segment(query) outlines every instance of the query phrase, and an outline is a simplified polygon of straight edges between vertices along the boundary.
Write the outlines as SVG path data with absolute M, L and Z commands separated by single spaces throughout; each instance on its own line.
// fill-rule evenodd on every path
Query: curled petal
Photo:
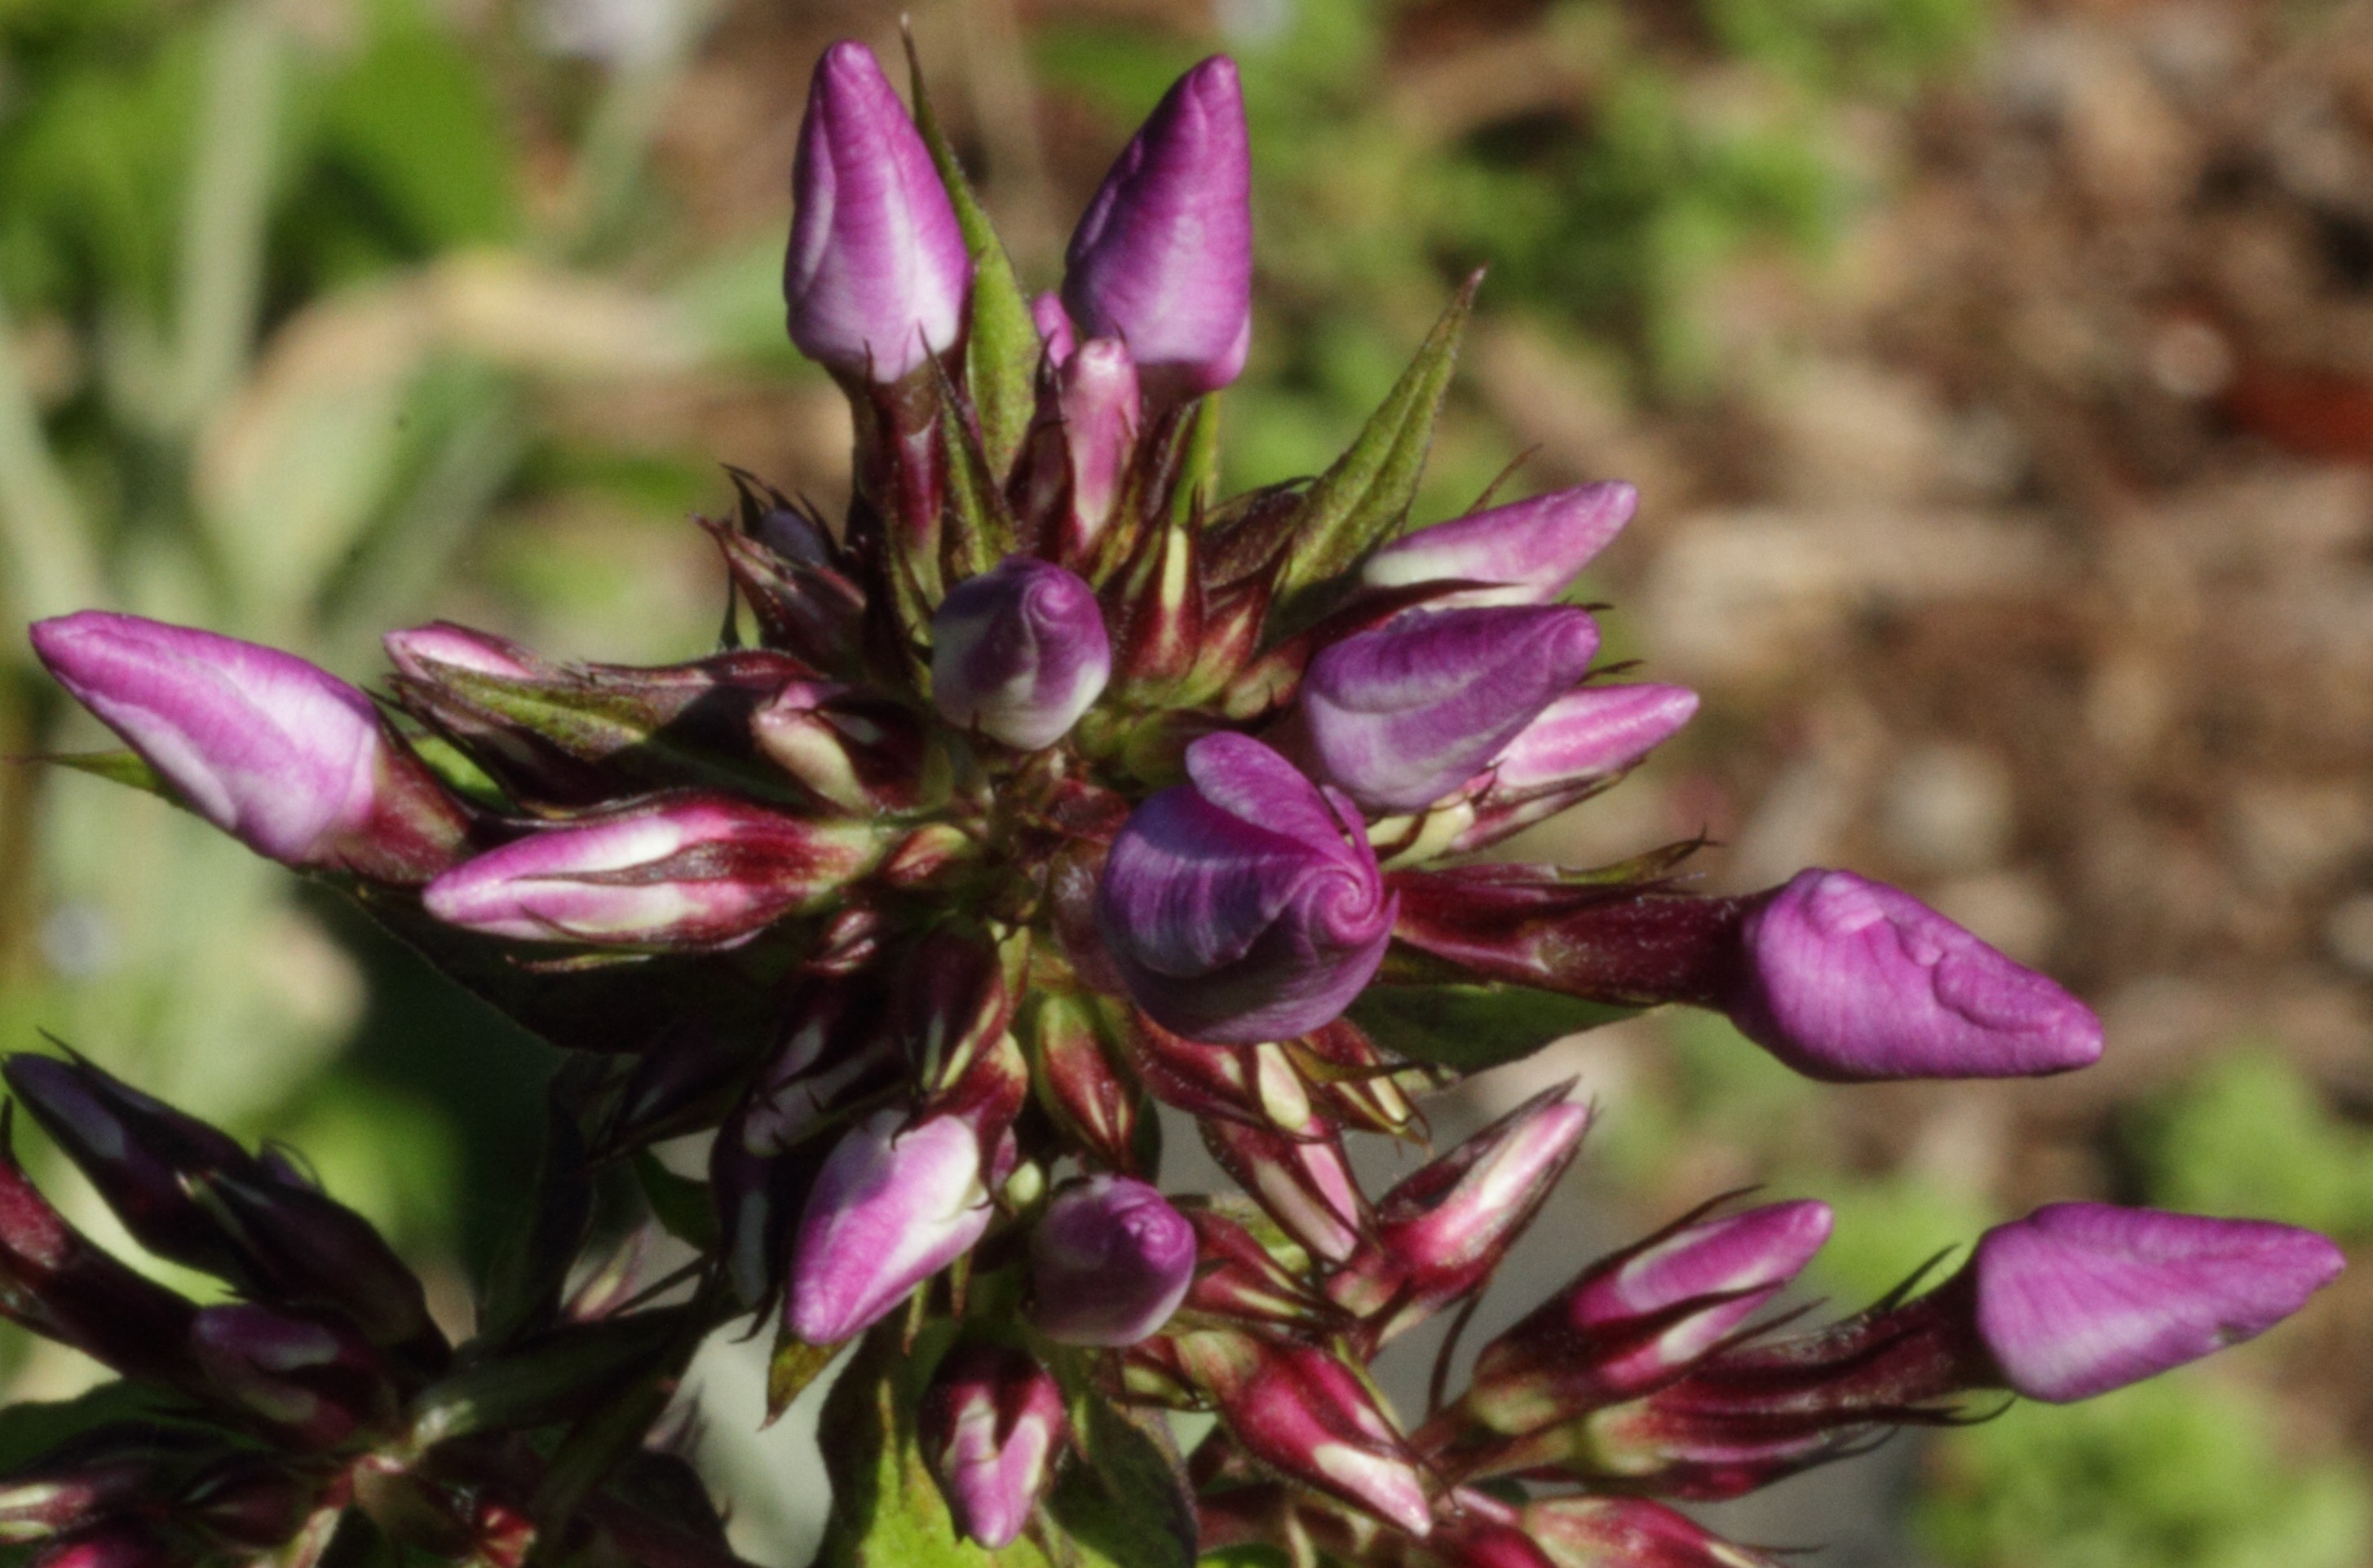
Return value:
M 1031 1233 L 1030 1250 L 1035 1303 L 1031 1316 L 1043 1333 L 1061 1343 L 1116 1347 L 1137 1343 L 1161 1328 L 1184 1298 L 1194 1276 L 1197 1250 L 1195 1228 L 1150 1185 L 1131 1178 L 1099 1174 L 1058 1194 Z

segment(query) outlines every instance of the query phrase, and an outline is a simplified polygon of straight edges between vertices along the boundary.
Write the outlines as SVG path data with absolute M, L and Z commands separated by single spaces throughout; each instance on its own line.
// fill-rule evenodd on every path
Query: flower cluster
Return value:
M 890 1529 L 1165 1564 L 1235 1541 L 1360 1562 L 1558 1568 L 1759 1562 L 1655 1500 L 1733 1496 L 2001 1389 L 2047 1401 L 2087 1398 L 2255 1334 L 2294 1311 L 2340 1267 L 2322 1238 L 2277 1225 L 2067 1203 L 1989 1232 L 1945 1282 L 1807 1333 L 1759 1324 L 1831 1227 L 1818 1202 L 1699 1212 L 1596 1264 L 1480 1352 L 1469 1387 L 1406 1420 L 1378 1395 L 1368 1364 L 1413 1324 L 1474 1299 L 1576 1154 L 1591 1113 L 1552 1091 L 1372 1198 L 1351 1172 L 1347 1136 L 1425 1139 L 1416 1098 L 1589 1022 L 1666 1002 L 1716 1009 L 1791 1068 L 1829 1081 L 2056 1073 L 2094 1060 L 2101 1029 L 2083 1003 L 1895 889 L 1821 869 L 1750 897 L 1701 896 L 1675 880 L 1688 845 L 1596 872 L 1469 858 L 1607 788 L 1691 717 L 1693 693 L 1606 678 L 1596 620 L 1564 596 L 1636 504 L 1619 483 L 1572 488 L 1404 532 L 1472 283 L 1350 451 L 1317 479 L 1219 497 L 1216 393 L 1242 371 L 1251 332 L 1250 157 L 1233 65 L 1214 57 L 1182 77 L 1116 160 L 1073 237 L 1060 291 L 1028 299 L 919 95 L 912 119 L 869 51 L 842 43 L 819 64 L 799 144 L 785 283 L 789 336 L 845 389 L 856 417 L 855 499 L 836 526 L 749 476 L 713 536 L 731 585 L 724 649 L 662 669 L 554 661 L 500 638 L 442 623 L 392 634 L 382 701 L 282 652 L 97 611 L 36 626 L 39 656 L 134 754 L 86 765 L 146 783 L 271 858 L 332 881 L 462 983 L 576 1058 L 556 1082 L 544 1188 L 467 1344 L 450 1346 L 386 1246 L 275 1153 L 257 1155 L 78 1062 L 15 1058 L 8 1082 L 151 1249 L 219 1276 L 243 1299 L 203 1310 L 107 1260 L 6 1172 L 0 1310 L 186 1402 L 189 1444 L 160 1457 L 100 1428 L 0 1485 L 0 1525 L 80 1568 L 196 1562 L 297 1540 L 308 1562 L 350 1525 L 456 1561 L 591 1548 L 684 1564 L 719 1557 L 715 1512 L 648 1437 L 693 1344 L 723 1321 L 772 1323 L 774 1408 L 838 1363 L 824 1418 L 842 1547 Z M 631 1169 L 696 1262 L 637 1295 L 613 1267 L 567 1293 L 595 1175 Z M 1241 1193 L 1164 1196 L 1159 1106 L 1193 1125 Z M 691 1133 L 711 1134 L 704 1206 L 644 1152 Z M 1191 1455 L 1171 1447 L 1163 1408 L 1219 1418 Z

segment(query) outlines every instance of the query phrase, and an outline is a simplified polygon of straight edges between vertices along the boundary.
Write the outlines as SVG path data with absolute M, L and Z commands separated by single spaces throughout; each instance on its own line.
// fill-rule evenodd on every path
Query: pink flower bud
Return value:
M 516 680 L 548 679 L 554 667 L 527 649 L 508 638 L 439 620 L 418 627 L 387 632 L 380 640 L 390 661 L 400 673 L 418 680 L 434 681 L 437 666 Z
M 731 797 L 687 794 L 540 830 L 457 866 L 428 885 L 422 900 L 430 914 L 450 924 L 508 939 L 668 948 L 720 947 L 745 940 L 788 914 L 816 908 L 881 859 L 886 832 L 880 823 L 845 818 L 821 822 L 793 817 Z
M 1606 787 L 1687 722 L 1700 706 L 1697 694 L 1679 686 L 1644 684 L 1579 687 L 1548 705 L 1494 759 L 1470 800 L 1462 806 L 1473 821 L 1449 842 L 1448 852 L 1462 853 L 1479 848 L 1555 813 Z
M 1236 68 L 1229 58 L 1214 55 L 1181 76 L 1116 162 L 1070 240 L 1062 299 L 1082 334 L 1124 341 L 1146 379 L 1149 394 L 1164 402 L 1192 397 L 1224 387 L 1242 371 L 1249 344 L 1252 258 L 1249 146 Z
M 814 794 L 823 806 L 859 815 L 915 813 L 944 800 L 950 782 L 950 762 L 927 731 L 927 721 L 908 706 L 877 693 L 834 683 L 794 681 L 753 714 L 750 726 L 760 753 Z
M 947 1500 L 959 1532 L 992 1550 L 1008 1545 L 1022 1534 L 1069 1441 L 1069 1427 L 1061 1388 L 1053 1376 L 1024 1352 L 983 1345 L 964 1346 L 948 1355 L 924 1397 L 918 1416 L 918 1441 Z
M 1564 1099 L 1570 1082 L 1545 1092 L 1413 1174 L 1386 1194 L 1376 1208 L 1374 1240 L 1362 1246 L 1328 1284 L 1333 1300 L 1363 1316 L 1390 1312 L 1367 1327 L 1375 1343 L 1382 1343 L 1483 1284 L 1573 1160 L 1591 1120 L 1589 1108 Z
M 1030 1315 L 1040 1330 L 1058 1342 L 1105 1347 L 1132 1345 L 1162 1328 L 1183 1300 L 1193 1278 L 1197 1253 L 1195 1229 L 1152 1186 L 1131 1178 L 1098 1174 L 1057 1193 L 1031 1233 L 1030 1252 L 1034 1301 Z
M 1050 291 L 1035 296 L 1031 306 L 1033 321 L 1039 333 L 1047 362 L 1058 369 L 1067 362 L 1076 348 L 1077 341 L 1076 330 L 1058 295 Z
M 384 1421 L 393 1410 L 393 1391 L 381 1363 L 366 1340 L 328 1321 L 298 1317 L 251 1303 L 207 1307 L 198 1314 L 190 1337 L 197 1364 L 215 1389 L 286 1432 L 293 1442 L 310 1447 L 335 1448 L 365 1425 Z
M 1175 1355 L 1186 1375 L 1203 1391 L 1236 1439 L 1256 1459 L 1302 1484 L 1334 1497 L 1420 1539 L 1432 1529 L 1432 1504 L 1414 1457 L 1360 1374 L 1327 1348 L 1233 1330 L 1198 1329 L 1175 1338 Z
M 1741 1031 L 1807 1076 L 1836 1081 L 1926 1077 L 1984 1077 L 2053 1073 L 2088 1065 L 2099 1057 L 2103 1032 L 2092 1011 L 2050 979 L 2015 963 L 1905 893 L 1842 871 L 1807 870 L 1751 906 L 1741 929 L 1746 967 L 1727 1008 Z
M 1526 1504 L 1521 1512 L 1522 1528 L 1546 1554 L 1553 1568 L 1777 1568 L 1771 1557 L 1725 1542 L 1678 1512 L 1646 1499 L 1584 1495 L 1540 1499 Z
M 1113 845 L 1102 876 L 1096 910 L 1106 954 L 1134 999 L 1158 1024 L 1189 1038 L 1227 1043 L 1279 1040 L 1313 1030 L 1337 1017 L 1374 976 L 1389 941 L 1397 903 L 1385 891 L 1360 821 L 1345 802 L 1328 799 L 1273 751 L 1245 737 L 1223 731 L 1197 740 L 1186 752 L 1189 784 L 1159 792 L 1138 808 Z
M 1112 670 L 1112 647 L 1093 590 L 1074 574 L 1051 563 L 1019 555 L 1009 556 L 988 572 L 956 585 L 943 601 L 932 621 L 932 698 L 948 721 L 1022 750 L 1042 749 L 1062 738 L 1102 693 Z
M 296 867 L 346 871 L 384 881 L 416 883 L 452 860 L 467 825 L 462 811 L 421 765 L 390 735 L 366 695 L 298 658 L 254 644 L 127 615 L 88 611 L 35 624 L 29 636 L 38 656 L 69 692 L 122 736 L 191 810 L 263 855 Z
M 875 1113 L 845 1136 L 819 1171 L 801 1220 L 793 1257 L 786 1322 L 798 1338 L 812 1345 L 831 1345 L 857 1334 L 891 1311 L 917 1286 L 972 1247 L 985 1232 L 992 1214 L 988 1185 L 996 1173 L 985 1171 L 976 1130 L 958 1116 L 939 1116 L 907 1127 L 905 1114 L 894 1109 Z
M 784 275 L 789 336 L 801 352 L 842 374 L 894 383 L 958 339 L 973 268 L 953 209 L 922 140 L 870 50 L 852 41 L 828 48 L 816 64 L 792 176 L 794 211 Z
M 1439 583 L 1468 582 L 1477 586 L 1428 602 L 1437 607 L 1496 604 L 1543 604 L 1554 602 L 1632 516 L 1638 498 L 1633 486 L 1607 483 L 1568 489 L 1467 515 L 1409 533 L 1378 550 L 1360 568 L 1361 585 L 1374 591 L 1392 591 Z
M 1465 1410 L 1497 1432 L 1521 1433 L 1564 1420 L 1583 1410 L 1627 1398 L 1679 1375 L 1740 1328 L 1818 1253 L 1832 1229 L 1832 1211 L 1817 1201 L 1800 1199 L 1674 1227 L 1595 1263 L 1569 1286 L 1488 1346 L 1479 1357 Z
M 1210 1118 L 1198 1123 L 1207 1147 L 1222 1168 L 1298 1242 L 1327 1261 L 1339 1263 L 1353 1256 L 1369 1226 L 1369 1209 L 1349 1164 L 1340 1137 L 1331 1126 L 1315 1119 L 1303 1129 L 1280 1131 L 1228 1119 Z
M 1587 672 L 1599 638 L 1589 614 L 1565 606 L 1417 611 L 1331 645 L 1311 661 L 1302 686 L 1300 714 L 1325 775 L 1363 806 L 1394 812 L 1420 809 L 1452 793 L 1503 751 L 1553 700 L 1568 692 Z
M 2252 1338 L 2294 1313 L 2340 1272 L 2344 1260 L 2334 1244 L 2313 1232 L 2276 1223 L 2067 1201 L 1986 1232 L 1967 1268 L 1974 1291 L 1974 1328 L 2007 1387 L 2032 1398 L 2063 1403 L 2094 1397 Z
M 1059 559 L 1086 569 L 1104 536 L 1134 451 L 1141 419 L 1141 399 L 1137 369 L 1125 345 L 1113 338 L 1092 338 L 1065 359 L 1056 376 L 1056 407 L 1068 487 L 1068 502 L 1058 536 Z

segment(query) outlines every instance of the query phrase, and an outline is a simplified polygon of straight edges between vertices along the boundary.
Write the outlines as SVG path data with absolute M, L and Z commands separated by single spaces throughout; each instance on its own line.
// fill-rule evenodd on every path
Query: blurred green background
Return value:
M 1627 476 L 1647 500 L 1598 576 L 1613 652 L 1707 694 L 1694 730 L 1618 792 L 1535 833 L 1532 849 L 1589 859 L 1709 828 L 1712 885 L 1753 886 L 1815 861 L 1887 875 L 2096 1000 L 2110 1020 L 2110 1060 L 2059 1083 L 1816 1090 L 1700 1018 L 1653 1019 L 1591 1036 L 1502 1078 L 1583 1075 L 1606 1114 L 1518 1297 L 1571 1268 L 1572 1252 L 1747 1183 L 1830 1198 L 1842 1218 L 1819 1288 L 1852 1304 L 1993 1218 L 2055 1196 L 2154 1201 L 2373 1235 L 2373 10 L 2323 0 L 948 0 L 911 7 L 940 101 L 1030 284 L 1053 285 L 1070 217 L 1175 72 L 1217 47 L 1241 60 L 1257 148 L 1259 316 L 1252 369 L 1224 401 L 1229 464 L 1244 485 L 1319 470 L 1387 385 L 1460 275 L 1492 269 L 1420 519 L 1446 516 L 1524 451 L 1523 487 Z M 777 283 L 790 154 L 809 66 L 836 36 L 895 49 L 894 6 L 728 0 L 0 0 L 0 604 L 6 625 L 96 603 L 285 644 L 368 684 L 380 630 L 445 614 L 565 654 L 660 661 L 700 651 L 717 622 L 718 577 L 686 513 L 727 505 L 726 462 L 834 505 L 845 491 L 848 427 L 836 392 L 784 345 Z M 30 1047 L 42 1029 L 243 1135 L 287 1139 L 420 1258 L 456 1319 L 520 1184 L 545 1059 L 333 904 L 150 800 L 70 775 L 0 768 L 0 1043 Z M 2274 1342 L 2073 1412 L 2020 1409 L 1734 1516 L 1745 1539 L 1840 1542 L 1824 1562 L 2034 1568 L 2347 1568 L 2373 1561 L 2373 1285 L 2351 1281 Z M 818 1502 L 717 1421 L 714 1441 L 761 1560 L 789 1561 Z M 99 744 L 9 634 L 0 644 L 0 755 Z M 17 1398 L 71 1392 L 88 1369 L 10 1335 L 0 1356 Z M 1444 1126 L 1525 1092 L 1479 1082 Z

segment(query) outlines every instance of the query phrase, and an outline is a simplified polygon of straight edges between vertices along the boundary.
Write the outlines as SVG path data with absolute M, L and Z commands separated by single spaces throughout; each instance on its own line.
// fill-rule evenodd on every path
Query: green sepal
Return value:
M 1482 275 L 1479 270 L 1467 280 L 1435 324 L 1412 362 L 1348 449 L 1309 491 L 1295 527 L 1293 544 L 1281 568 L 1277 589 L 1280 599 L 1344 571 L 1401 527 L 1415 497 L 1461 341 Z
M 590 1322 L 568 1324 L 532 1340 L 515 1351 L 463 1368 L 432 1385 L 415 1398 L 408 1446 L 415 1454 L 444 1441 L 476 1433 L 534 1427 L 576 1416 L 596 1405 L 614 1400 L 620 1391 L 651 1375 L 659 1363 L 674 1363 L 683 1340 L 707 1327 L 707 1309 L 696 1303 Z
M 704 1253 L 717 1252 L 722 1246 L 717 1213 L 707 1183 L 671 1171 L 646 1148 L 636 1150 L 631 1160 L 638 1185 L 658 1223 L 668 1235 Z
M 1465 1072 L 1479 1071 L 1526 1057 L 1559 1038 L 1635 1015 L 1639 1010 L 1515 986 L 1496 984 L 1391 985 L 1372 986 L 1350 1008 L 1347 1015 L 1384 1048 L 1409 1059 Z
M 786 1325 L 780 1325 L 767 1362 L 766 1424 L 771 1425 L 838 1357 L 848 1342 L 845 1340 L 819 1346 L 804 1341 Z
M 497 812 L 510 810 L 511 802 L 498 783 L 467 754 L 444 736 L 424 731 L 404 737 L 414 754 L 445 788 L 470 802 Z
M 1071 1400 L 1072 1437 L 1079 1455 L 1058 1480 L 1046 1500 L 1046 1512 L 1088 1561 L 1128 1564 L 1129 1568 L 1190 1568 L 1196 1558 L 1198 1532 L 1193 1494 L 1186 1469 L 1161 1416 L 1130 1410 L 1092 1392 Z
M 69 768 L 145 791 L 171 802 L 175 799 L 160 776 L 138 755 L 127 749 L 99 752 L 42 755 L 30 759 Z
M 1002 489 L 995 478 L 992 462 L 965 415 L 953 387 L 943 384 L 940 406 L 941 437 L 946 447 L 946 498 L 950 515 L 941 541 L 943 578 L 951 585 L 986 571 L 1014 550 L 1019 531 Z
M 979 430 L 979 441 L 988 473 L 999 482 L 1011 472 L 1035 413 L 1036 371 L 1042 350 L 1035 322 L 1009 256 L 962 169 L 932 107 L 911 34 L 906 38 L 916 123 L 948 193 L 974 265 L 965 353 L 965 385 Z

